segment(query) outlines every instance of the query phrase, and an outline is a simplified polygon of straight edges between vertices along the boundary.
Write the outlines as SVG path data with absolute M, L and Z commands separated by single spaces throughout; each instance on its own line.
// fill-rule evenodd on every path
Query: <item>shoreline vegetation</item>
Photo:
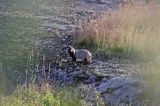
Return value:
M 160 79 L 160 54 L 159 56 L 160 48 L 160 29 L 160 4 L 152 2 L 154 3 L 143 4 L 139 5 L 127 6 L 111 12 L 104 15 L 88 23 L 83 23 L 80 27 L 78 35 L 74 41 L 74 45 L 77 47 L 84 47 L 89 49 L 99 56 L 105 58 L 111 56 L 125 57 L 125 58 L 138 60 L 136 63 L 140 70 L 140 77 L 146 81 L 148 85 L 148 92 L 143 95 L 149 99 L 142 105 L 147 106 L 157 105 L 160 103 L 159 99 L 160 95 L 159 91 L 160 91 L 159 81 Z M 41 21 L 34 21 L 27 17 L 25 21 L 23 19 L 19 19 L 19 21 L 12 17 L 14 19 L 4 18 L 0 18 L 0 33 L 2 29 L 9 29 L 13 33 L 3 34 L 11 39 L 5 39 L 1 42 L 6 42 L 3 48 L 8 48 L 8 50 L 1 50 L 4 52 L 0 55 L 4 60 L 0 60 L 0 85 L 0 106 L 51 106 L 79 106 L 88 105 L 81 95 L 81 93 L 72 87 L 65 88 L 60 89 L 52 86 L 48 83 L 48 79 L 44 79 L 41 83 L 44 85 L 40 86 L 35 82 L 35 77 L 39 77 L 37 76 L 31 75 L 32 79 L 28 74 L 33 73 L 26 70 L 34 67 L 35 69 L 39 62 L 36 62 L 42 60 L 43 62 L 43 56 L 41 60 L 37 58 L 32 60 L 33 53 L 35 49 L 30 51 L 26 51 L 31 48 L 24 48 L 29 46 L 24 45 L 29 43 L 24 36 L 29 36 L 28 40 L 33 37 L 47 35 L 46 33 L 38 32 L 38 27 L 42 25 Z M 18 67 L 17 72 L 11 72 L 13 71 L 12 67 L 8 67 L 4 65 L 5 61 L 7 66 L 11 61 L 14 63 L 20 64 L 24 64 L 27 68 L 25 70 L 23 66 L 19 67 L 19 64 L 16 68 Z M 13 34 L 18 35 L 21 35 L 16 37 L 23 37 L 19 41 L 19 43 L 27 42 L 20 46 L 18 45 L 14 46 L 14 40 L 17 39 L 12 36 Z M 14 52 L 11 54 L 18 54 L 15 58 L 7 57 L 11 59 L 7 61 L 5 57 L 9 51 Z M 107 105 L 103 102 L 97 93 L 97 106 L 103 106 Z M 15 80 L 15 77 L 19 78 L 17 73 L 22 70 L 26 71 L 20 72 L 24 78 Z M 6 94 L 4 93 L 6 88 L 12 92 Z M 23 32 L 16 33 L 21 30 L 23 30 Z M 18 81 L 19 80 L 23 80 L 24 83 Z M 6 67 L 9 71 L 4 70 Z M 17 86 L 17 82 L 21 83 Z M 12 87 L 15 83 L 16 87 Z M 21 54 L 23 50 L 24 54 Z M 10 81 L 6 80 L 10 78 Z M 13 22 L 11 21 L 16 20 Z

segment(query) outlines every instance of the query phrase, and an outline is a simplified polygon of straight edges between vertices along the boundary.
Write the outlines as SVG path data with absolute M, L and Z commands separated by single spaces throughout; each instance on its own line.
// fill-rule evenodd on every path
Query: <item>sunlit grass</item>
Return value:
M 0 97 L 0 105 L 3 106 L 83 106 L 84 101 L 82 99 L 78 92 L 77 92 L 72 88 L 68 88 L 64 90 L 62 89 L 60 90 L 52 88 L 49 84 L 45 84 L 40 87 L 41 86 L 29 85 L 27 88 L 26 86 L 17 88 L 17 90 L 10 96 L 6 96 Z

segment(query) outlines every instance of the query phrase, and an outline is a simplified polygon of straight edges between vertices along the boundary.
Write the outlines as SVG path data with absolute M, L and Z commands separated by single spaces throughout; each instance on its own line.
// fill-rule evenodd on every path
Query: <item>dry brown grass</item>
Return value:
M 99 54 L 105 56 L 117 54 L 132 56 L 136 54 L 141 55 L 148 54 L 157 53 L 160 51 L 156 49 L 159 48 L 160 44 L 159 42 L 160 34 L 159 27 L 160 29 L 160 20 L 159 22 L 160 16 L 160 7 L 157 5 L 137 5 L 139 6 L 126 7 L 122 8 L 117 11 L 111 12 L 113 13 L 106 14 L 99 18 L 88 23 L 83 24 L 80 29 L 80 34 L 77 39 L 76 38 L 75 44 L 79 46 L 85 46 L 90 48 L 94 48 L 97 52 Z

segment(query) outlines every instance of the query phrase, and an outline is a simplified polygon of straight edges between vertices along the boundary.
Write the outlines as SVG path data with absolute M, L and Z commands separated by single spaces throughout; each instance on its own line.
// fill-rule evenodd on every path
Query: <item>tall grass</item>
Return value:
M 76 39 L 75 44 L 79 46 L 86 46 L 86 47 L 94 49 L 99 55 L 106 56 L 111 55 L 132 56 L 139 55 L 144 56 L 144 54 L 148 54 L 147 56 L 154 53 L 156 54 L 160 52 L 157 48 L 160 44 L 158 39 L 160 38 L 159 33 L 160 35 L 159 27 L 160 29 L 160 23 L 159 19 L 160 17 L 159 12 L 160 14 L 160 7 L 158 6 L 146 5 L 139 5 L 141 6 L 137 6 L 125 7 L 120 9 L 114 12 L 106 14 L 99 18 L 90 22 L 91 23 L 84 23 L 80 28 L 80 33 L 78 37 Z

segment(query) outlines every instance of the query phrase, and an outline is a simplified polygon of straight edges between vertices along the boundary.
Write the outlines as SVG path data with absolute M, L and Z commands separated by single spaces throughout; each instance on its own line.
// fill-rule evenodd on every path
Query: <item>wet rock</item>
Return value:
M 129 76 L 118 76 L 120 77 L 115 77 L 110 79 L 103 77 L 99 82 L 99 83 L 98 87 L 96 82 L 88 84 L 79 84 L 77 88 L 78 89 L 79 89 L 84 99 L 89 105 L 90 106 L 97 106 L 97 103 L 102 103 L 103 105 L 116 106 L 127 106 L 131 105 L 136 106 L 140 106 L 142 105 L 142 101 L 139 98 L 139 96 L 147 91 L 147 87 L 145 82 L 137 77 Z M 93 78 L 94 80 L 94 82 L 97 77 L 98 76 L 90 76 L 91 80 Z

